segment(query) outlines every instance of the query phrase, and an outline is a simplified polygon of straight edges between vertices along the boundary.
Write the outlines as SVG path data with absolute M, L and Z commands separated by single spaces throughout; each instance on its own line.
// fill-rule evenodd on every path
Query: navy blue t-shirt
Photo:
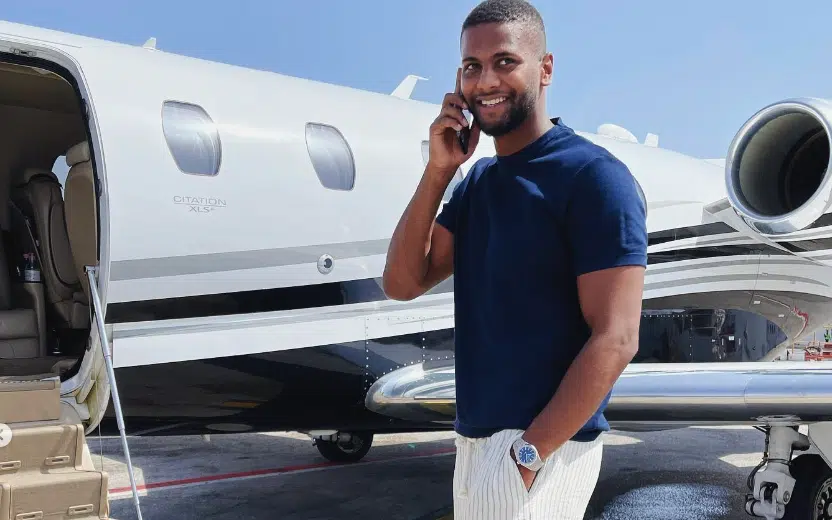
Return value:
M 526 429 L 552 397 L 568 368 L 591 335 L 580 309 L 576 277 L 589 272 L 624 265 L 647 265 L 646 211 L 633 178 L 626 166 L 609 152 L 577 134 L 558 119 L 552 119 L 555 126 L 531 144 L 513 155 L 479 159 L 456 188 L 436 220 L 454 234 L 456 432 L 469 437 L 486 437 L 502 429 Z M 610 428 L 603 414 L 610 395 L 573 440 L 591 440 Z

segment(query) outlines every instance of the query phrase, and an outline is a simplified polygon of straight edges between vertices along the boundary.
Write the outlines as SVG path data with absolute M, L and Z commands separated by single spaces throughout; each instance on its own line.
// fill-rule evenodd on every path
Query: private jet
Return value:
M 380 288 L 390 235 L 424 170 L 428 153 L 428 128 L 439 106 L 410 98 L 419 76 L 409 76 L 392 93 L 378 93 L 178 55 L 158 49 L 154 38 L 141 45 L 122 44 L 3 21 L 0 25 L 0 222 L 3 234 L 0 274 L 0 391 L 0 422 L 33 422 L 36 411 L 50 409 L 56 421 L 119 434 L 128 457 L 127 435 L 171 435 L 292 430 L 307 433 L 325 458 L 340 461 L 360 461 L 378 433 L 451 430 L 455 413 L 453 278 L 412 301 L 392 301 Z M 832 318 L 832 175 L 830 169 L 832 106 L 828 100 L 799 97 L 764 106 L 739 129 L 723 160 L 699 159 L 662 148 L 652 133 L 642 143 L 626 129 L 610 124 L 579 134 L 612 152 L 630 168 L 648 211 L 649 253 L 638 354 L 617 383 L 606 415 L 615 429 L 627 431 L 723 424 L 755 425 L 764 433 L 767 447 L 761 464 L 751 472 L 746 511 L 765 518 L 808 518 L 816 508 L 827 508 L 832 480 L 832 367 L 822 363 L 776 361 L 788 346 Z M 493 142 L 485 138 L 448 187 L 446 198 L 476 160 L 495 154 Z M 47 381 L 60 411 L 39 404 Z M 23 395 L 14 407 L 5 402 L 14 394 Z

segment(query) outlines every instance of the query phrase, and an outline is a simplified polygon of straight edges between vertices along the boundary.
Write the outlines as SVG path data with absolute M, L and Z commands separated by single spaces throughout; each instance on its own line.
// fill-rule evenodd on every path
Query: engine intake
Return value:
M 783 234 L 801 230 L 811 225 L 829 209 L 832 184 L 830 173 L 830 149 L 832 145 L 832 106 L 825 100 L 804 98 L 779 102 L 765 107 L 747 121 L 733 139 L 726 160 L 725 181 L 729 200 L 734 209 L 752 227 L 763 234 Z

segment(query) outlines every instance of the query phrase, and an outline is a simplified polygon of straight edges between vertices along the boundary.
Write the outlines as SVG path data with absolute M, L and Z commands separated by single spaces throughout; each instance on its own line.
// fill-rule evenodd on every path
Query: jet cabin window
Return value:
M 459 168 L 450 181 L 442 197 L 442 201 L 446 202 L 450 200 L 453 191 L 456 186 L 463 178 L 461 168 Z M 429 141 L 423 140 L 421 149 L 424 167 L 427 165 L 429 158 Z
M 52 172 L 56 175 L 61 186 L 61 191 L 63 195 L 65 181 L 68 173 L 69 167 L 66 162 L 66 158 L 64 154 L 63 156 L 58 157 L 52 167 Z
M 218 174 L 221 160 L 221 145 L 219 135 L 215 124 L 205 110 L 196 105 L 172 101 L 166 101 L 163 106 L 162 119 L 164 136 L 177 167 L 184 173 L 196 175 L 214 176 Z
M 339 130 L 331 126 L 317 123 L 306 123 L 306 144 L 309 155 L 316 173 L 322 185 L 327 189 L 349 191 L 354 187 L 355 179 L 355 167 L 353 155 L 348 143 Z

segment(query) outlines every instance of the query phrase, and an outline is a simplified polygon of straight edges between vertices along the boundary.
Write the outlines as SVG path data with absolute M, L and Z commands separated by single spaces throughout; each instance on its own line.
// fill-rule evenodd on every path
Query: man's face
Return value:
M 535 35 L 520 24 L 483 24 L 466 29 L 461 38 L 462 65 L 461 88 L 470 110 L 484 134 L 494 137 L 502 136 L 518 127 L 536 110 L 541 88 L 549 84 L 551 77 L 551 60 L 548 54 L 542 61 Z

